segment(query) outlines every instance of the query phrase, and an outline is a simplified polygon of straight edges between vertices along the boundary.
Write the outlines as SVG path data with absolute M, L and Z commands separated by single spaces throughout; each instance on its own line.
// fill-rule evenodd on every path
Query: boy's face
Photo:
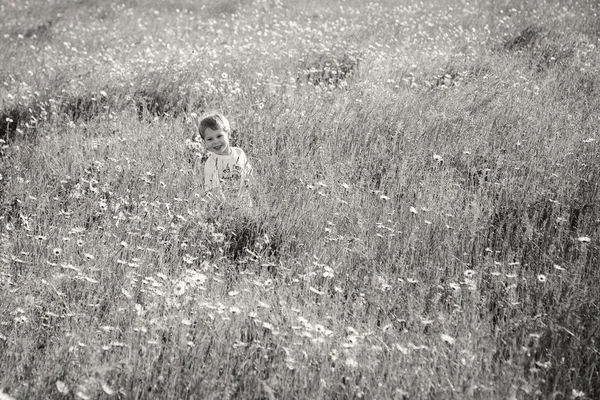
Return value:
M 212 152 L 218 155 L 229 155 L 231 151 L 229 144 L 229 138 L 227 133 L 223 131 L 224 130 L 220 127 L 214 130 L 210 128 L 206 128 L 204 135 L 204 140 L 207 150 Z

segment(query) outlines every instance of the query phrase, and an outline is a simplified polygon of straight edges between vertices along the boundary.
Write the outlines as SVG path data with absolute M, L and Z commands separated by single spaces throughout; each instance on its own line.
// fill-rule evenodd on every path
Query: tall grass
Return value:
M 3 64 L 0 70 L 1 205 L 0 278 L 0 397 L 15 398 L 363 398 L 599 398 L 599 175 L 598 126 L 598 4 L 584 1 L 481 2 L 443 1 L 433 3 L 351 1 L 294 3 L 275 0 L 208 2 L 72 2 L 60 1 L 0 4 Z M 253 186 L 256 205 L 215 212 L 205 207 L 200 160 L 186 146 L 200 114 L 217 108 L 227 114 L 234 124 L 233 142 L 246 150 L 257 173 Z

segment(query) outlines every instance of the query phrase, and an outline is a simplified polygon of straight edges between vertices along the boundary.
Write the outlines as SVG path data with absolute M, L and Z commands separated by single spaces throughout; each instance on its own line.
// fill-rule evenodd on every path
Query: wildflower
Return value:
M 198 260 L 198 257 L 194 257 L 188 254 L 187 254 L 183 256 L 183 261 L 188 264 L 193 264 L 194 262 L 194 261 Z
M 107 332 L 114 331 L 116 330 L 116 328 L 112 326 L 108 325 L 103 325 L 105 326 L 101 326 L 100 329 Z
M 269 309 L 267 308 L 270 308 L 270 305 L 261 301 L 258 302 L 259 307 L 265 308 Z
M 409 353 L 409 349 L 408 348 L 401 345 L 397 343 L 396 344 L 396 349 L 400 351 L 402 354 L 407 355 Z
M 82 239 L 78 239 L 77 241 L 77 245 L 78 247 L 82 247 L 84 245 L 84 241 Z
M 468 287 L 467 288 L 467 289 L 472 291 L 476 290 L 477 287 L 475 281 L 469 278 L 465 278 L 464 282 L 460 282 Z
M 429 350 L 429 347 L 425 345 L 416 345 L 409 341 L 408 346 L 414 350 Z
M 546 276 L 542 274 L 539 274 L 537 277 L 538 281 L 542 283 L 546 282 L 547 280 Z
M 456 339 L 446 334 L 441 334 L 440 337 L 442 340 L 443 341 L 451 345 L 452 345 L 455 343 Z
M 412 207 L 412 205 L 409 209 L 410 212 L 414 214 L 417 214 L 418 212 L 415 207 Z
M 204 284 L 207 279 L 207 276 L 201 273 L 191 270 L 187 270 L 188 274 L 185 279 L 186 282 L 192 284 L 197 284 L 201 285 Z
M 285 360 L 286 362 L 286 367 L 291 371 L 295 370 L 295 366 L 293 365 L 295 362 L 295 360 L 289 358 Z
M 83 400 L 89 400 L 90 398 L 90 396 L 89 396 L 82 391 L 78 391 L 75 396 Z M 105 350 L 106 350 L 110 349 L 110 347 L 106 346 L 101 347 Z M 105 349 L 105 347 L 107 347 L 109 348 Z
M 314 288 L 315 287 L 310 286 L 309 289 L 312 292 L 318 295 L 324 295 L 325 293 Z
M 543 362 L 537 361 L 536 360 L 535 364 L 540 367 L 546 369 L 548 369 L 552 365 L 551 361 L 547 361 L 542 363 Z
M 349 325 L 346 329 L 346 334 L 350 336 L 357 336 L 359 335 L 358 331 L 354 328 L 350 326 Z
M 466 269 L 468 270 L 465 270 L 463 274 L 464 274 L 465 277 L 470 278 L 474 276 L 475 273 L 476 272 L 470 269 Z
M 71 234 L 77 234 L 84 233 L 86 229 L 83 227 L 74 227 L 68 232 Z
M 114 390 L 108 386 L 108 384 L 102 381 L 101 386 L 103 390 L 108 396 L 112 396 L 116 393 L 115 390 Z
M 554 268 L 560 271 L 564 271 L 566 269 L 556 264 L 554 264 Z
M 56 256 L 60 256 L 62 253 L 62 249 L 60 248 L 54 248 L 53 250 L 53 254 Z
M 358 362 L 353 358 L 350 357 L 345 360 L 345 364 L 347 367 L 354 368 L 358 367 Z
M 59 380 L 57 380 L 55 384 L 57 389 L 61 394 L 66 395 L 69 393 L 69 389 L 67 385 L 63 382 Z
M 582 243 L 587 243 L 591 241 L 591 239 L 590 238 L 586 236 L 583 236 L 578 238 L 578 241 Z
M 181 281 L 178 281 L 174 288 L 173 293 L 176 296 L 180 296 L 184 294 L 186 289 L 185 282 Z
M 273 331 L 274 329 L 273 325 L 267 322 L 263 322 L 262 326 L 267 330 Z
M 212 236 L 215 243 L 223 243 L 225 239 L 225 235 L 221 233 L 214 233 Z
M 36 240 L 40 242 L 47 240 L 47 237 L 42 235 L 39 235 L 35 237 Z

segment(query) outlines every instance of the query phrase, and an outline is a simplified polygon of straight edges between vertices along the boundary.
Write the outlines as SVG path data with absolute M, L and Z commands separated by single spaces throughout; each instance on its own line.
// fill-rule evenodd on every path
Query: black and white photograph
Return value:
M 0 0 L 0 400 L 568 400 L 600 400 L 600 0 Z

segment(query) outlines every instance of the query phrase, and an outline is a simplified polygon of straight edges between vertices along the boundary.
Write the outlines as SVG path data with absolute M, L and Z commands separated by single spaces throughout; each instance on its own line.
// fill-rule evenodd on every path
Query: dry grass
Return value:
M 293 2 L 274 0 L 207 2 L 186 1 L 117 3 L 58 1 L 0 4 L 3 63 L 0 69 L 0 137 L 3 141 L 0 162 L 0 398 L 257 398 L 425 398 L 443 399 L 600 398 L 599 354 L 600 163 L 597 128 L 600 116 L 598 5 L 583 1 L 479 2 L 445 1 L 415 5 L 410 2 Z M 201 166 L 185 144 L 200 113 L 219 108 L 234 122 L 234 141 L 245 149 L 257 171 L 255 207 L 216 215 L 203 212 Z

